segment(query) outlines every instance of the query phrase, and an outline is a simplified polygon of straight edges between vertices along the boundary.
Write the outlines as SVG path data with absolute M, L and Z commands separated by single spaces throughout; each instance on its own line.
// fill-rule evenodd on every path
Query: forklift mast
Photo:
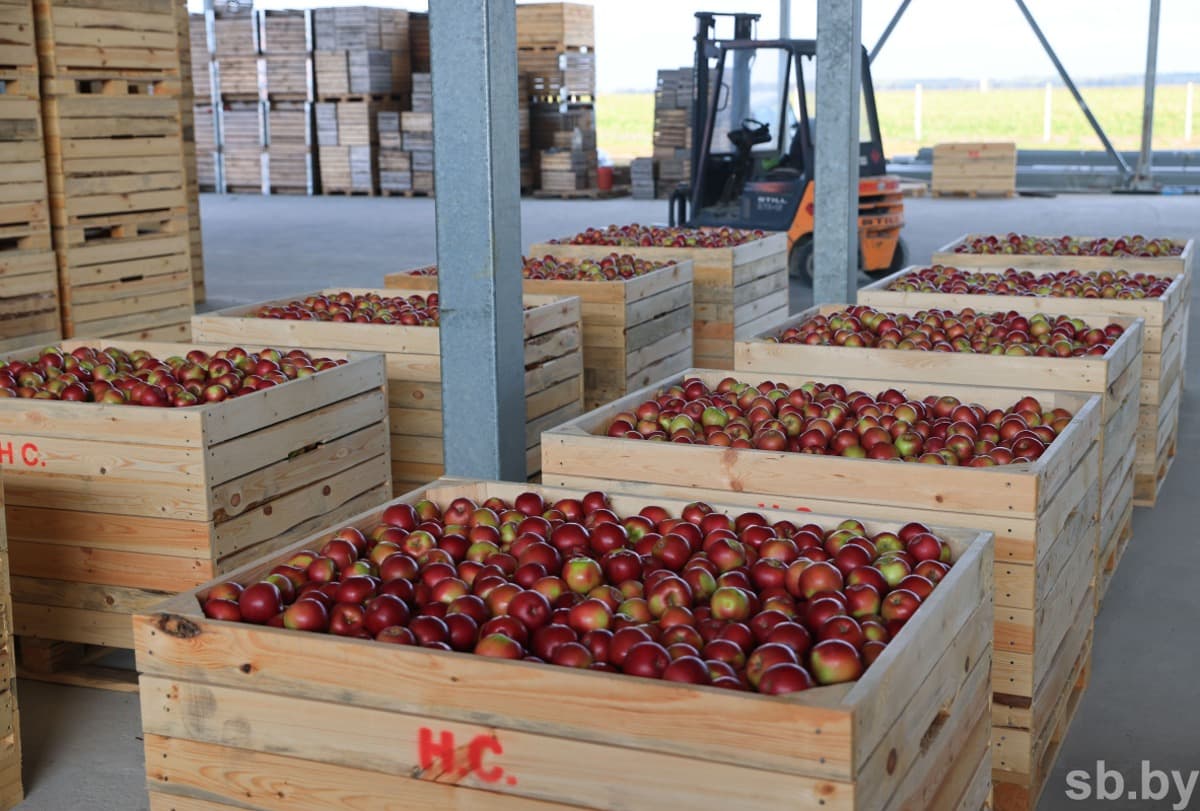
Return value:
M 719 57 L 719 51 L 715 47 L 717 17 L 731 17 L 734 21 L 734 40 L 749 40 L 754 38 L 754 26 L 761 18 L 760 14 L 746 13 L 698 12 L 694 15 L 697 20 L 695 59 L 693 74 L 692 134 L 690 177 L 694 180 L 698 175 L 702 151 L 702 144 L 699 135 L 705 131 L 710 93 L 709 60 Z M 730 83 L 738 91 L 731 94 L 743 108 L 748 104 L 749 92 L 749 52 L 736 54 Z M 736 110 L 737 121 L 744 117 L 745 110 Z

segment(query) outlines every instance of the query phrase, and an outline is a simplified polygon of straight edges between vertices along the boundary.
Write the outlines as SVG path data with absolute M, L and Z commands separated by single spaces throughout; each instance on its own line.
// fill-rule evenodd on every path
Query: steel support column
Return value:
M 1160 15 L 1160 0 L 1150 0 L 1146 63 L 1144 87 L 1143 114 L 1140 151 L 1133 183 L 1135 187 L 1148 188 L 1152 187 L 1152 139 L 1156 82 L 1156 69 Z
M 525 425 L 520 223 L 515 8 L 513 0 L 440 0 L 429 5 L 433 85 L 437 244 L 441 306 L 441 359 L 445 472 L 452 475 L 521 481 L 525 476 Z
M 892 33 L 911 2 L 911 0 L 902 0 L 897 10 L 887 25 L 874 46 L 869 53 L 869 61 L 873 63 L 878 54 Z
M 1024 17 L 1055 67 L 1064 83 L 1076 101 L 1110 157 L 1128 180 L 1133 170 L 1112 144 L 1058 57 L 1023 0 L 1015 0 Z
M 858 236 L 857 227 L 860 141 L 859 128 L 862 53 L 861 36 L 861 0 L 818 0 L 816 78 L 814 262 L 814 304 L 853 302 L 856 294 L 858 266 Z

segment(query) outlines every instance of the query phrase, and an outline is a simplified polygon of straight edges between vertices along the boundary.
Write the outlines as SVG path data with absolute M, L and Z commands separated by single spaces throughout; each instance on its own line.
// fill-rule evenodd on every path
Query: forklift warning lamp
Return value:
M 815 211 L 815 206 L 813 202 L 807 202 L 804 207 L 805 213 L 809 216 L 813 216 Z

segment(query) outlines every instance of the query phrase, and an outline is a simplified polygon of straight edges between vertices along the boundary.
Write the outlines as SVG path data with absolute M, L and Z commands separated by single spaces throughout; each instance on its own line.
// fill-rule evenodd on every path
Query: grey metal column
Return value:
M 861 0 L 818 0 L 816 76 L 814 254 L 815 270 L 813 298 L 815 304 L 854 302 L 856 293 L 858 266 L 858 239 L 857 226 L 860 141 L 859 128 L 862 59 L 861 30 Z
M 1114 147 L 1063 65 L 1023 0 L 1014 0 L 1064 82 L 1079 106 L 1109 155 L 1127 180 L 1133 171 L 1124 158 Z
M 519 481 L 525 478 L 525 425 L 520 220 L 515 8 L 514 0 L 438 0 L 430 4 L 434 128 L 437 241 L 441 314 L 441 360 L 445 467 L 448 474 Z
M 869 53 L 869 60 L 872 64 L 875 59 L 892 33 L 912 0 L 902 0 L 898 8 L 880 36 L 878 40 Z
M 1152 188 L 1152 139 L 1156 82 L 1156 69 L 1160 15 L 1160 0 L 1151 0 L 1149 18 L 1146 67 L 1144 81 L 1143 122 L 1142 120 L 1141 145 L 1133 185 L 1140 188 Z

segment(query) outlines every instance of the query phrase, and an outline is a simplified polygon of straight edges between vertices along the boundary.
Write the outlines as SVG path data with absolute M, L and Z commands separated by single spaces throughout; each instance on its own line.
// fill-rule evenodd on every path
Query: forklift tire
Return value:
M 811 285 L 815 271 L 813 242 L 811 236 L 798 240 L 791 249 L 789 255 L 789 274 L 791 278 L 802 280 Z

